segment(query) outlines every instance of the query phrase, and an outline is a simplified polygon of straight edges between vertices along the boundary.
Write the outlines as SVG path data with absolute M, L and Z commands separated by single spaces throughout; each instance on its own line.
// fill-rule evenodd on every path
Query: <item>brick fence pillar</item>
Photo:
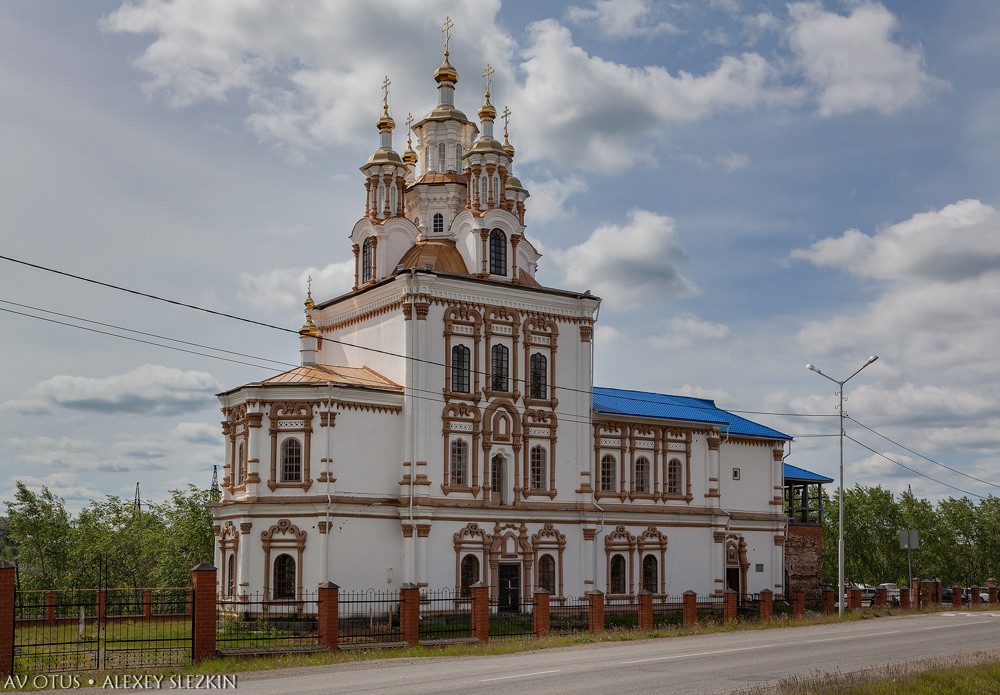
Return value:
M 488 587 L 482 582 L 477 582 L 471 586 L 471 613 L 472 637 L 477 639 L 484 643 L 489 642 L 489 629 L 490 609 Z
M 830 616 L 836 612 L 836 607 L 837 593 L 834 589 L 826 588 L 823 591 L 823 613 Z
M 145 618 L 152 618 L 152 589 L 143 589 L 143 614 Z
M 319 637 L 319 643 L 335 652 L 339 647 L 339 586 L 331 582 L 327 581 L 319 584 L 318 589 L 318 607 L 317 626 Z
M 944 608 L 943 590 L 942 592 L 943 585 L 942 581 L 938 578 L 935 582 L 936 594 L 936 601 L 939 607 Z
M 689 590 L 683 593 L 682 623 L 684 627 L 691 627 L 695 625 L 697 621 L 697 594 L 693 591 Z
M 884 588 L 877 588 L 875 594 L 875 607 L 880 608 L 885 608 L 887 604 L 887 590 Z
M 415 584 L 409 583 L 403 585 L 400 590 L 400 623 L 403 641 L 415 646 L 419 643 L 420 600 L 419 589 Z
M 760 592 L 759 613 L 759 618 L 761 622 L 765 622 L 770 621 L 773 615 L 773 592 L 769 589 L 765 589 Z
M 977 586 L 972 586 L 971 589 L 970 603 L 970 607 L 978 607 L 980 604 L 980 597 L 981 587 Z
M 900 589 L 899 604 L 900 609 L 907 609 L 911 608 L 911 604 L 910 589 L 905 587 Z
M 638 596 L 638 630 L 649 631 L 653 630 L 653 616 L 652 603 L 653 595 L 649 592 L 643 589 Z
M 193 658 L 196 663 L 213 657 L 216 653 L 216 607 L 217 585 L 217 569 L 213 566 L 206 563 L 202 563 L 191 569 L 193 592 Z
M 5 560 L 0 560 L 0 676 L 9 676 L 13 674 L 14 660 L 15 601 L 16 579 L 16 569 L 14 564 Z
M 605 597 L 603 591 L 597 590 L 586 594 L 588 601 L 588 627 L 591 634 L 597 634 L 603 632 L 604 628 L 605 614 Z
M 998 587 L 994 586 L 988 587 L 988 592 L 989 604 L 993 605 L 997 604 L 998 600 Z
M 793 617 L 800 618 L 805 616 L 805 592 L 800 590 L 794 590 L 792 593 L 792 611 Z
M 102 622 L 106 619 L 106 613 L 107 591 L 104 589 L 99 589 L 97 595 L 98 604 L 97 609 L 97 615 Z
M 851 610 L 861 610 L 862 606 L 862 594 L 860 589 L 856 588 L 851 588 L 847 590 L 847 607 Z
M 737 615 L 737 605 L 738 595 L 736 591 L 732 589 L 728 589 L 724 592 L 723 613 L 723 618 L 724 622 L 730 622 L 736 619 Z
M 920 608 L 924 603 L 924 598 L 921 591 L 921 582 L 918 578 L 911 581 L 911 608 Z
M 960 586 L 952 586 L 952 608 L 962 608 L 962 600 L 963 588 Z
M 548 636 L 551 630 L 550 613 L 550 594 L 545 588 L 538 588 L 533 595 L 533 630 L 534 636 L 539 638 Z
M 45 595 L 45 612 L 47 624 L 51 625 L 55 624 L 56 612 L 57 595 L 55 591 L 47 591 Z

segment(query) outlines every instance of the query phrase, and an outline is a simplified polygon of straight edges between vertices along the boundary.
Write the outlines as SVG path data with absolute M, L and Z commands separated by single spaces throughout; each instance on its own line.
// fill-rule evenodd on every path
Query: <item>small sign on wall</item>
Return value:
M 732 476 L 733 480 L 740 480 L 741 469 L 739 468 L 735 468 L 735 466 L 732 470 Z

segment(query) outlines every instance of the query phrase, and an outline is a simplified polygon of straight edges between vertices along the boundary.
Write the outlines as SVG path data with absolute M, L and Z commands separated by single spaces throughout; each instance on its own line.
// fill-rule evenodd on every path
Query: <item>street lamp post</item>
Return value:
M 844 423 L 844 385 L 865 368 L 878 359 L 875 355 L 869 357 L 865 363 L 846 379 L 838 380 L 824 373 L 818 368 L 810 363 L 805 366 L 809 369 L 838 385 L 840 429 L 839 437 L 840 451 L 839 473 L 838 532 L 838 611 L 839 615 L 843 615 L 845 606 L 845 571 L 844 548 L 844 438 L 845 434 Z

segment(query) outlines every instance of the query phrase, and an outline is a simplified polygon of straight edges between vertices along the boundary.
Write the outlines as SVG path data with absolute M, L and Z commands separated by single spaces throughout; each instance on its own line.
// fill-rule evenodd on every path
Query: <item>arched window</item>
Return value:
M 479 199 L 480 207 L 485 207 L 487 202 L 487 177 L 484 175 L 479 178 L 480 184 L 480 192 Z
M 538 571 L 538 586 L 553 595 L 555 594 L 556 578 L 555 559 L 549 554 L 544 554 L 539 558 Z
M 547 357 L 541 353 L 535 353 L 530 356 L 529 365 L 529 394 L 532 399 L 543 399 L 547 398 Z
M 658 593 L 658 573 L 657 558 L 651 554 L 646 554 L 642 561 L 642 589 L 651 593 Z
M 385 188 L 384 183 L 380 183 L 377 190 L 377 203 L 376 216 L 382 216 L 384 212 L 385 202 Z
M 677 459 L 671 459 L 668 465 L 667 484 L 667 494 L 674 495 L 682 495 L 682 463 Z
M 462 146 L 459 142 L 455 146 L 455 151 L 456 171 L 460 172 L 463 171 L 462 160 Z
M 494 175 L 493 180 L 493 195 L 494 205 L 499 205 L 500 201 L 500 179 L 498 175 Z
M 504 461 L 500 455 L 495 455 L 491 461 L 490 468 L 490 477 L 491 497 L 494 502 L 502 503 L 503 499 L 504 483 L 503 467 Z
M 546 489 L 546 450 L 540 446 L 534 446 L 530 452 L 529 488 L 537 490 Z
M 397 190 L 396 186 L 391 186 L 389 190 L 389 212 L 390 216 L 395 216 L 397 212 Z
M 635 493 L 650 493 L 650 466 L 649 461 L 646 457 L 641 457 L 636 460 L 635 466 L 634 489 Z
M 480 573 L 480 563 L 476 556 L 470 554 L 463 557 L 460 566 L 460 596 L 467 598 L 471 596 L 471 589 L 472 585 L 478 582 Z
M 240 486 L 244 482 L 246 470 L 246 460 L 244 443 L 240 442 L 238 449 L 236 467 L 235 484 Z
M 495 228 L 490 233 L 489 255 L 490 257 L 490 274 L 507 276 L 507 239 L 506 235 L 501 229 Z
M 610 570 L 610 593 L 615 594 L 626 594 L 626 583 L 625 574 L 626 566 L 625 559 L 621 554 L 617 554 L 611 557 Z
M 601 458 L 600 475 L 600 491 L 612 492 L 616 490 L 616 461 L 614 456 L 606 455 Z
M 457 439 L 451 442 L 450 453 L 450 484 L 454 486 L 466 486 L 468 482 L 468 445 L 466 441 Z
M 362 282 L 366 283 L 372 280 L 374 268 L 374 257 L 372 239 L 369 237 L 364 240 L 362 248 L 362 257 L 361 261 L 362 267 Z
M 439 142 L 438 145 L 438 169 L 437 169 L 440 173 L 444 173 L 446 170 L 446 146 L 444 142 Z
M 444 230 L 444 221 L 443 214 L 439 213 L 435 213 L 433 217 L 433 234 L 443 234 Z
M 227 562 L 226 594 L 228 596 L 234 596 L 236 593 L 235 553 L 230 553 Z
M 273 589 L 273 598 L 278 599 L 294 599 L 296 591 L 295 562 L 291 555 L 285 554 L 281 554 L 274 560 Z
M 290 438 L 283 441 L 281 445 L 281 460 L 282 482 L 301 482 L 302 474 L 302 446 L 298 439 Z
M 491 390 L 499 392 L 505 392 L 509 390 L 509 349 L 504 345 L 494 345 L 491 349 Z
M 468 347 L 463 345 L 457 345 L 452 348 L 451 383 L 451 389 L 453 392 L 470 393 L 470 351 Z

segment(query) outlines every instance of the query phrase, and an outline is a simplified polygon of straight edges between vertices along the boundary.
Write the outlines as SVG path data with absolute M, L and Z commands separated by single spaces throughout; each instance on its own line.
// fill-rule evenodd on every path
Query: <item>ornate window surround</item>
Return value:
M 446 495 L 453 493 L 470 493 L 474 496 L 478 496 L 481 489 L 479 482 L 479 448 L 481 417 L 479 409 L 472 405 L 460 403 L 447 403 L 442 413 L 443 439 L 443 465 L 441 490 Z M 451 441 L 456 439 L 465 440 L 469 445 L 469 453 L 467 486 L 455 486 L 451 484 L 450 467 Z
M 444 313 L 445 357 L 446 361 L 444 395 L 446 401 L 457 400 L 466 400 L 478 403 L 481 398 L 481 378 L 483 370 L 481 364 L 481 347 L 484 325 L 482 316 L 479 312 L 465 305 L 449 306 Z M 471 380 L 469 392 L 457 392 L 452 390 L 452 347 L 459 344 L 464 345 L 470 349 L 471 357 Z
M 555 392 L 555 375 L 559 330 L 555 321 L 541 317 L 529 316 L 523 323 L 523 369 L 526 379 L 524 402 L 527 407 L 546 407 L 555 409 L 559 402 Z M 531 394 L 531 355 L 538 353 L 546 359 L 545 398 L 533 398 Z
M 520 360 L 513 358 L 519 351 L 521 316 L 518 311 L 505 307 L 492 306 L 487 308 L 484 324 L 485 343 L 483 349 L 492 370 L 492 349 L 494 345 L 503 344 L 508 348 L 508 391 L 492 391 L 492 374 L 487 374 L 482 394 L 487 398 L 509 398 L 515 403 L 521 398 L 520 387 Z
M 269 431 L 271 443 L 270 454 L 270 475 L 267 485 L 271 491 L 281 488 L 299 488 L 307 492 L 312 485 L 311 472 L 311 444 L 313 409 L 311 403 L 299 401 L 282 401 L 271 404 L 269 416 Z M 301 482 L 282 482 L 278 474 L 278 457 L 283 435 L 302 436 L 302 478 Z
M 666 565 L 666 555 L 668 544 L 668 538 L 654 526 L 650 526 L 637 538 L 637 546 L 640 566 L 646 555 L 653 555 L 657 558 L 658 568 L 657 578 L 658 589 L 655 593 L 659 595 L 665 595 Z
M 606 593 L 611 595 L 611 559 L 613 555 L 618 554 L 624 555 L 626 560 L 626 591 L 624 595 L 629 596 L 634 595 L 635 577 L 635 559 L 637 540 L 623 525 L 618 525 L 613 532 L 605 537 L 606 570 Z
M 524 483 L 521 497 L 538 496 L 554 499 L 557 495 L 556 482 L 556 451 L 558 419 L 555 413 L 544 410 L 529 410 L 524 413 L 521 430 L 523 434 L 523 467 L 522 476 Z M 536 446 L 540 446 L 546 451 L 546 479 L 544 488 L 536 489 L 530 487 L 531 473 L 531 450 Z
M 553 523 L 546 523 L 540 530 L 531 536 L 531 545 L 534 558 L 534 565 L 536 569 L 533 584 L 535 589 L 540 588 L 539 565 L 539 559 L 541 555 L 548 554 L 553 556 L 555 561 L 555 579 L 556 591 L 552 598 L 559 601 L 564 601 L 564 586 L 563 557 L 566 544 L 566 536 L 554 528 Z
M 263 550 L 264 579 L 263 592 L 265 597 L 272 598 L 270 584 L 273 570 L 272 555 L 276 556 L 281 554 L 294 552 L 296 575 L 296 597 L 300 597 L 302 593 L 302 584 L 304 572 L 303 557 L 307 536 L 307 532 L 299 528 L 286 518 L 280 520 L 265 531 L 261 532 L 261 538 Z

